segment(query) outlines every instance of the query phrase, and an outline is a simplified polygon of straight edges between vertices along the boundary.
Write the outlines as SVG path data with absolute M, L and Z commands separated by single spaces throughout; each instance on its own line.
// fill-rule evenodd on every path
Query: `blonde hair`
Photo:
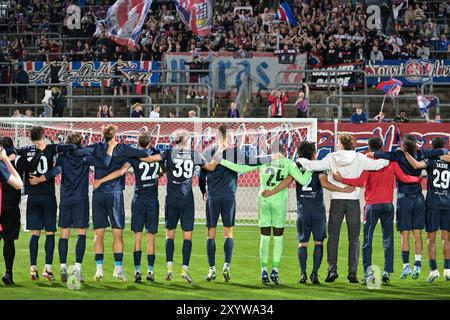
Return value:
M 115 136 L 117 132 L 117 127 L 114 125 L 110 124 L 103 126 L 103 132 L 102 130 L 103 138 L 107 141 L 108 141 L 112 140 Z

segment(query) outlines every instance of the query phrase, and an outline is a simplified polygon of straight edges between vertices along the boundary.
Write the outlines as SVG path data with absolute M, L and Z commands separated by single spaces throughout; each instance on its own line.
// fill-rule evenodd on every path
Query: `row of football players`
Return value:
M 310 277 L 313 283 L 319 283 L 317 274 L 322 258 L 322 243 L 326 236 L 326 221 L 322 186 L 333 191 L 329 225 L 328 257 L 329 273 L 326 281 L 333 281 L 337 278 L 336 259 L 340 225 L 345 214 L 349 230 L 350 241 L 359 240 L 359 210 L 358 191 L 337 182 L 343 177 L 300 171 L 292 161 L 277 154 L 274 161 L 271 157 L 248 159 L 235 148 L 228 147 L 226 126 L 219 127 L 221 138 L 216 146 L 207 150 L 204 157 L 190 149 L 189 134 L 179 132 L 175 147 L 160 154 L 149 146 L 150 137 L 143 133 L 139 138 L 140 150 L 114 142 L 115 127 L 107 126 L 104 130 L 104 142 L 85 148 L 78 148 L 82 139 L 78 133 L 68 136 L 68 145 L 43 146 L 43 129 L 38 127 L 31 130 L 31 138 L 36 147 L 17 150 L 17 165 L 21 162 L 19 157 L 26 155 L 28 167 L 22 170 L 37 173 L 25 178 L 26 192 L 29 196 L 27 208 L 27 228 L 33 231 L 30 241 L 31 277 L 37 279 L 37 243 L 41 229 L 46 229 L 46 265 L 43 275 L 51 280 L 55 279 L 51 270 L 54 246 L 54 232 L 56 228 L 56 203 L 53 178 L 63 171 L 59 224 L 62 233 L 59 243 L 62 281 L 67 279 L 66 256 L 70 227 L 77 228 L 76 262 L 75 275 L 82 282 L 81 267 L 85 245 L 85 235 L 89 219 L 88 180 L 89 166 L 96 166 L 92 209 L 95 234 L 94 246 L 97 269 L 95 280 L 103 278 L 103 239 L 106 227 L 112 226 L 114 241 L 115 277 L 126 281 L 122 268 L 123 251 L 122 232 L 124 226 L 123 175 L 132 165 L 136 176 L 136 190 L 132 205 L 132 229 L 135 233 L 134 261 L 136 282 L 140 282 L 141 236 L 144 225 L 147 230 L 147 251 L 148 269 L 147 280 L 154 281 L 154 236 L 157 231 L 159 206 L 157 196 L 157 186 L 161 162 L 167 167 L 168 179 L 166 205 L 166 239 L 167 281 L 173 277 L 172 265 L 174 248 L 173 237 L 179 219 L 183 232 L 183 260 L 182 277 L 192 283 L 192 279 L 188 272 L 194 216 L 192 179 L 195 164 L 203 168 L 200 184 L 206 203 L 208 235 L 207 252 L 210 268 L 206 280 L 215 279 L 215 231 L 219 215 L 221 215 L 225 231 L 223 276 L 226 282 L 230 279 L 229 269 L 233 248 L 233 233 L 237 172 L 243 173 L 259 169 L 262 192 L 259 199 L 259 212 L 261 232 L 260 252 L 263 284 L 270 283 L 267 270 L 270 235 L 273 229 L 274 248 L 271 279 L 275 284 L 279 283 L 278 269 L 282 254 L 287 194 L 284 188 L 292 182 L 290 176 L 297 180 L 299 247 L 299 258 L 302 272 L 300 282 L 306 282 L 306 248 L 311 232 L 315 241 L 313 272 Z M 371 270 L 371 241 L 374 226 L 379 216 L 384 224 L 385 252 L 386 262 L 382 280 L 388 284 L 393 262 L 392 238 L 393 234 L 392 222 L 393 218 L 392 195 L 394 184 L 393 172 L 398 173 L 409 170 L 411 158 L 400 151 L 381 155 L 400 162 L 401 169 L 391 164 L 378 173 L 389 183 L 382 184 L 372 183 L 372 190 L 377 187 L 388 200 L 375 199 L 372 204 L 366 195 L 366 222 L 364 228 L 363 261 L 365 272 L 364 281 L 373 278 Z M 364 173 L 357 183 L 363 184 L 375 180 L 366 177 L 376 173 L 363 170 L 377 170 L 389 165 L 388 161 L 371 159 L 355 152 L 352 136 L 340 136 L 339 151 L 318 162 L 312 161 L 315 157 L 314 145 L 304 141 L 299 146 L 299 162 L 307 169 L 341 171 L 349 179 Z M 399 199 L 397 215 L 397 225 L 404 239 L 409 228 L 420 232 L 425 215 L 419 208 L 409 210 Z M 350 242 L 349 280 L 356 283 L 356 269 L 360 244 Z M 443 150 L 422 152 L 414 150 L 416 157 L 443 155 Z M 442 236 L 446 237 L 446 215 L 439 215 L 438 228 L 443 229 Z M 405 179 L 416 189 L 420 170 Z M 379 139 L 371 139 L 370 148 L 375 152 L 383 146 Z M 405 247 L 409 242 L 406 235 L 406 241 L 402 241 L 402 258 L 407 257 Z M 61 152 L 53 169 L 53 158 L 57 152 Z M 234 162 L 258 164 L 252 166 L 238 165 Z M 409 273 L 405 263 L 402 278 Z M 432 159 L 430 166 L 442 160 Z M 283 144 L 279 144 L 280 151 L 284 150 Z M 220 160 L 222 156 L 232 161 Z M 427 232 L 430 224 L 427 217 Z M 416 267 L 419 260 L 416 253 Z M 347 179 L 348 184 L 356 183 Z M 439 185 L 445 187 L 445 181 Z

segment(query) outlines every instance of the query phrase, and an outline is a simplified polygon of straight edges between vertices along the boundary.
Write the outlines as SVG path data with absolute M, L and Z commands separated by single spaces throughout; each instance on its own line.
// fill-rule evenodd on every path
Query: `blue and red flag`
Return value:
M 415 99 L 417 99 L 417 103 L 419 110 L 421 114 L 425 113 L 427 110 L 433 107 L 437 107 L 439 105 L 439 101 L 438 97 L 434 96 L 430 96 L 420 95 Z
M 286 2 L 282 2 L 279 6 L 276 15 L 276 19 L 280 21 L 284 21 L 288 22 L 291 26 L 295 27 L 298 26 L 298 22 L 295 17 L 288 3 Z
M 214 8 L 215 4 L 215 0 L 176 0 L 175 3 L 178 13 L 183 22 L 192 32 L 198 36 L 203 37 L 207 36 L 210 34 L 213 21 Z
M 393 97 L 399 96 L 398 95 L 402 86 L 402 82 L 396 79 L 389 79 L 391 80 L 381 82 L 377 85 L 377 89 L 384 92 L 384 94 Z
M 141 32 L 144 23 L 152 2 L 152 0 L 117 0 L 108 10 L 105 20 L 106 28 L 108 36 L 117 43 L 124 46 L 133 47 L 135 46 Z

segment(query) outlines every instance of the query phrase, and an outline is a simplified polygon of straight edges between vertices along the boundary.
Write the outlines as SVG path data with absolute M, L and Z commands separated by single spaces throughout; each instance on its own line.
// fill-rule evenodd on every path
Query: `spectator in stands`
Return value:
M 420 59 L 424 60 L 428 60 L 430 57 L 430 49 L 427 47 L 426 47 L 424 43 L 419 40 L 416 45 L 417 51 L 417 57 Z
M 175 110 L 171 110 L 170 112 L 169 110 L 169 118 L 176 118 L 176 111 Z
M 54 84 L 59 83 L 59 74 L 61 67 L 58 62 L 52 62 L 50 65 L 50 84 Z
M 111 118 L 113 117 L 112 106 L 109 106 L 105 104 L 106 105 L 99 105 L 99 110 L 97 114 L 97 117 L 104 118 Z
M 436 114 L 435 118 L 434 123 L 441 124 L 442 122 L 440 114 Z
M 25 112 L 25 117 L 32 118 L 30 117 L 34 117 L 33 115 L 33 111 L 29 109 L 28 108 Z
M 234 101 L 232 104 L 231 102 L 230 108 L 227 113 L 227 117 L 230 118 L 240 118 L 239 110 L 237 109 L 237 105 Z
M 369 120 L 368 119 L 367 113 L 363 112 L 363 108 L 361 106 L 357 106 L 355 111 L 352 115 L 351 118 L 351 122 L 355 124 L 365 123 Z
M 188 93 L 186 99 L 190 99 L 195 97 L 204 98 L 199 96 L 198 91 L 198 86 L 194 84 L 198 84 L 200 77 L 199 78 L 200 74 L 199 72 L 189 72 L 189 82 L 194 85 L 188 89 Z M 197 71 L 202 69 L 202 65 L 197 54 L 193 57 L 193 61 L 189 63 L 184 64 L 188 65 L 190 70 L 195 70 Z
M 65 100 L 61 93 L 61 90 L 57 87 L 53 87 L 51 90 L 52 94 L 51 99 L 51 105 L 53 108 L 53 117 L 63 117 L 64 115 L 65 104 Z
M 21 114 L 19 109 L 15 109 L 17 110 L 14 110 L 12 117 L 23 117 L 23 115 Z
M 295 104 L 297 111 L 297 118 L 307 118 L 308 116 L 309 102 L 308 98 L 309 96 L 309 87 L 305 85 L 305 93 L 302 89 L 299 93 L 298 99 L 296 100 Z
M 156 104 L 155 104 L 152 109 L 152 110 L 150 114 L 150 118 L 160 118 L 160 106 Z
M 397 114 L 394 118 L 394 122 L 397 123 L 408 123 L 409 121 L 409 120 L 406 115 L 406 113 L 403 109 L 398 116 Z
M 386 122 L 385 118 L 385 114 L 384 112 L 380 112 L 377 116 L 374 117 L 374 120 L 380 123 Z
M 131 114 L 131 117 L 136 118 L 143 118 L 145 116 L 144 114 L 142 105 L 139 103 L 135 103 L 132 107 L 133 110 Z
M 15 82 L 18 84 L 29 84 L 29 77 L 27 72 L 23 70 L 23 66 L 19 63 L 18 71 L 16 75 Z M 16 103 L 28 103 L 28 93 L 27 86 L 18 86 L 17 89 Z
M 379 51 L 377 46 L 373 46 L 370 55 L 370 60 L 375 61 L 383 61 L 384 59 L 383 53 L 380 51 Z
M 113 80 L 114 96 L 116 96 L 118 91 L 120 95 L 123 95 L 123 77 L 126 77 L 126 74 L 122 71 L 124 67 L 124 65 L 122 59 L 119 59 L 116 64 L 114 69 L 113 76 L 114 76 Z
M 274 118 L 280 118 L 284 116 L 284 105 L 287 101 L 288 103 L 288 98 L 285 94 L 284 92 L 277 90 L 272 90 L 268 98 L 269 103 L 271 103 L 271 116 Z
M 188 117 L 191 118 L 197 118 L 197 115 L 195 110 L 190 110 L 188 113 Z

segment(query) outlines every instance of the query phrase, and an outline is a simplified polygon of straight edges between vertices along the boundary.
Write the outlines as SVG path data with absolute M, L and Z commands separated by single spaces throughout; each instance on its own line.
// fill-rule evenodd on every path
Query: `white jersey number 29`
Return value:
M 444 189 L 448 189 L 450 185 L 450 171 L 446 170 L 445 171 L 441 171 L 437 169 L 436 168 L 433 172 L 434 179 L 433 182 L 434 187 Z

